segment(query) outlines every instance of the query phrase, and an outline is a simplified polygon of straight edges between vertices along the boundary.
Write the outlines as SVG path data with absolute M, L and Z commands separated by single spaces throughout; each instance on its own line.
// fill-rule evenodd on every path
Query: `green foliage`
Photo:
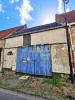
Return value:
M 50 84 L 54 85 L 58 87 L 64 86 L 65 84 L 61 82 L 61 76 L 60 75 L 56 75 L 50 78 L 45 79 L 44 82 Z

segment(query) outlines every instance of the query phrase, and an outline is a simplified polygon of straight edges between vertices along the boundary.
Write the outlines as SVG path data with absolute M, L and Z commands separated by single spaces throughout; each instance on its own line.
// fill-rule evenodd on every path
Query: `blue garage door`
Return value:
M 34 46 L 26 47 L 18 48 L 17 51 L 17 55 L 16 68 L 16 72 L 18 72 L 28 74 L 34 75 L 47 76 L 51 76 L 52 74 L 52 63 L 51 59 L 50 46 L 49 45 L 46 45 L 42 46 Z

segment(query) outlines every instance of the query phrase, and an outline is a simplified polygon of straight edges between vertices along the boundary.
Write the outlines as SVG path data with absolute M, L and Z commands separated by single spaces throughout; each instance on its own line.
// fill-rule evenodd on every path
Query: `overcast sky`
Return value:
M 64 0 L 0 0 L 0 30 L 8 29 L 9 28 L 18 26 L 22 25 L 27 24 L 28 27 L 33 27 L 39 25 L 50 23 L 55 21 L 55 14 L 60 13 L 64 12 L 63 11 L 63 5 L 62 1 Z M 75 0 L 69 0 L 69 2 L 66 6 L 66 11 L 74 10 L 75 8 Z

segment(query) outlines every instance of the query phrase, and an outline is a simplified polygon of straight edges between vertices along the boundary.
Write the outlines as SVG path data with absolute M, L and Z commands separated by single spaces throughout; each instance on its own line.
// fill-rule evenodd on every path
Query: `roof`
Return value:
M 59 27 L 63 27 L 62 24 L 59 24 L 55 22 L 53 23 L 43 25 L 30 28 L 25 29 L 18 32 L 14 32 L 13 34 L 6 38 L 16 37 L 14 36 L 19 36 L 27 34 L 37 33 L 43 31 L 49 30 L 50 29 L 54 29 Z
M 56 22 L 61 23 L 65 23 L 65 17 L 66 15 L 67 22 L 70 23 L 74 23 L 75 21 L 75 10 L 61 14 L 56 14 Z
M 22 29 L 24 29 L 28 26 L 24 25 L 21 25 L 23 26 L 20 26 L 8 29 L 0 31 L 0 40 L 3 39 L 8 36 L 14 32 L 19 31 Z

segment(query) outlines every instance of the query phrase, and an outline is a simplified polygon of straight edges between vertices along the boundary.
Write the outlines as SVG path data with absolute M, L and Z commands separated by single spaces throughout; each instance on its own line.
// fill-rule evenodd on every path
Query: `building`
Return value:
M 28 28 L 17 32 L 15 32 L 11 35 L 6 38 L 5 37 L 5 42 L 4 59 L 4 63 L 3 68 L 7 69 L 7 68 L 12 70 L 15 71 L 16 71 L 16 67 L 19 67 L 15 64 L 19 63 L 20 67 L 19 71 L 20 73 L 23 66 L 22 67 L 23 63 L 25 67 L 25 63 L 23 62 L 26 62 L 27 59 L 25 59 L 26 55 L 25 57 L 22 51 L 26 50 L 28 46 L 29 46 L 31 50 L 32 46 L 35 46 L 39 49 L 37 50 L 32 51 L 32 52 L 36 51 L 36 55 L 37 54 L 40 47 L 43 48 L 41 47 L 45 48 L 43 47 L 47 45 L 50 47 L 49 52 L 50 52 L 50 56 L 51 60 L 50 59 L 51 72 L 60 73 L 62 73 L 69 74 L 70 72 L 68 57 L 67 44 L 66 36 L 66 32 L 64 26 L 64 25 L 59 24 L 55 22 L 54 23 L 38 26 L 32 28 Z M 29 54 L 31 52 L 25 51 Z M 22 56 L 23 57 L 19 58 L 19 53 L 21 57 Z M 25 61 L 21 62 L 22 61 L 21 60 L 25 60 Z M 19 62 L 16 60 L 20 60 Z M 44 55 L 45 57 L 47 56 L 45 55 Z M 29 55 L 28 58 L 30 57 Z M 34 49 L 36 49 L 35 47 Z M 30 74 L 29 72 L 28 74 Z M 22 49 L 23 48 L 25 49 Z M 42 55 L 42 52 L 41 53 Z M 29 62 L 29 59 L 28 60 Z
M 3 59 L 3 69 L 9 69 L 14 71 L 24 73 L 31 74 L 42 75 L 40 74 L 50 76 L 52 72 L 53 73 L 63 73 L 68 74 L 70 73 L 70 69 L 68 57 L 67 42 L 66 36 L 65 23 L 65 18 L 64 20 L 65 13 L 63 14 L 57 14 L 56 17 L 56 22 L 44 25 L 34 27 L 30 28 L 20 28 L 16 31 L 15 31 L 7 36 L 5 36 L 4 46 L 4 50 L 3 54 L 4 54 L 3 58 L 0 59 Z M 66 16 L 67 18 L 69 32 L 71 41 L 72 55 L 73 70 L 75 71 L 75 33 L 75 11 L 70 11 L 72 12 L 67 12 Z M 49 72 L 48 70 L 50 70 L 50 74 Z M 44 70 L 41 70 L 43 69 L 44 67 Z M 42 73 L 43 71 L 45 72 L 43 73 Z M 33 59 L 35 60 L 30 60 Z M 35 73 L 34 71 L 35 68 Z M 46 68 L 45 66 L 46 64 Z M 41 66 L 39 67 L 37 66 Z M 38 68 L 38 70 L 36 69 Z M 31 72 L 30 70 L 31 68 Z M 39 70 L 39 72 L 37 71 Z M 37 62 L 39 63 L 36 63 Z

